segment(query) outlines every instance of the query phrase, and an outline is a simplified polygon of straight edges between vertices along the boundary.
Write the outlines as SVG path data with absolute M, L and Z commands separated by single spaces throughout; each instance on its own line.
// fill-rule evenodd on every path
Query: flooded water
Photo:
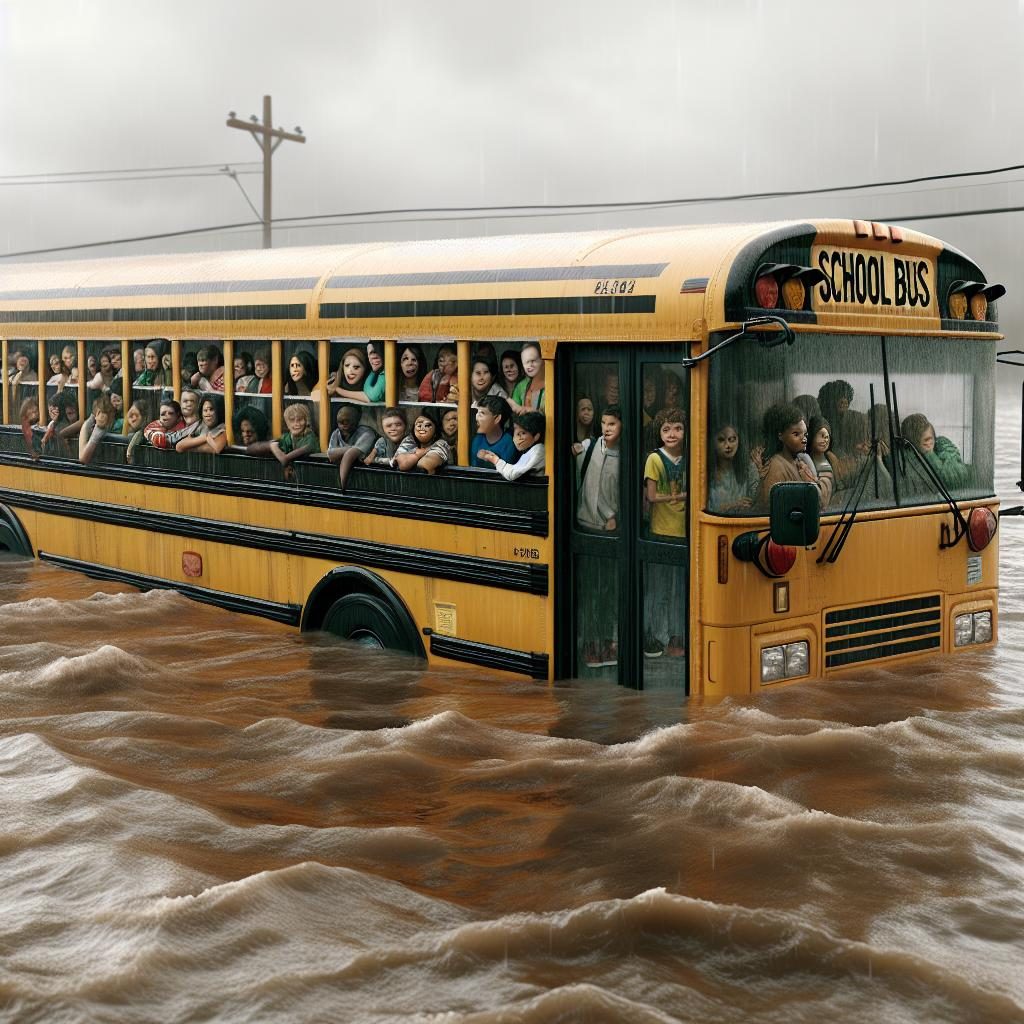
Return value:
M 422 1022 L 675 1021 L 1024 1021 L 1024 520 L 1003 520 L 1001 641 L 998 650 L 859 671 L 840 679 L 707 706 L 598 684 L 510 682 L 471 672 L 448 674 L 193 604 L 172 593 L 141 594 L 32 563 L 0 565 L 0 1017 L 21 1021 L 393 1021 Z M 1016 504 L 1018 412 L 1000 409 L 999 487 L 1006 504 Z

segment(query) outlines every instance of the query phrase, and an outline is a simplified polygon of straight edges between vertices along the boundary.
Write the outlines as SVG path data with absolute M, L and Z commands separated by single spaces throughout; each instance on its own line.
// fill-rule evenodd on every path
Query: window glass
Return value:
M 644 609 L 643 634 L 643 688 L 647 689 L 685 685 L 686 634 L 686 570 L 684 565 L 649 562 L 644 565 L 642 577 Z
M 241 444 L 241 426 L 245 423 L 245 433 L 249 444 L 254 440 L 267 440 L 265 426 L 272 423 L 273 410 L 272 346 L 270 340 L 258 340 L 247 342 L 237 342 L 235 346 L 235 413 L 234 418 L 236 443 Z M 186 356 L 182 356 L 182 378 L 189 378 L 196 368 L 185 369 Z M 194 361 L 194 354 L 189 362 Z
M 921 338 L 888 338 L 887 344 L 890 378 L 895 388 L 902 436 L 912 445 L 895 461 L 901 504 L 929 503 L 940 499 L 939 481 L 953 497 L 966 499 L 991 495 L 994 490 L 994 366 L 992 342 Z
M 770 487 L 782 480 L 806 480 L 819 486 L 823 511 L 839 511 L 855 500 L 860 508 L 884 507 L 894 503 L 885 414 L 881 338 L 868 336 L 801 334 L 794 345 L 766 349 L 751 339 L 744 339 L 711 360 L 708 431 L 708 510 L 722 515 L 766 514 Z
M 622 414 L 619 404 L 619 380 L 617 363 L 580 363 L 575 366 L 574 401 L 577 412 L 577 439 L 572 442 L 576 480 L 576 524 L 579 529 L 592 533 L 616 532 L 618 528 L 620 479 L 620 450 L 623 431 Z M 579 416 L 586 411 L 585 400 L 589 400 L 595 411 L 589 425 L 585 426 Z
M 582 555 L 577 557 L 575 566 L 577 659 L 578 672 L 581 676 L 617 679 L 618 651 L 619 577 L 617 559 Z

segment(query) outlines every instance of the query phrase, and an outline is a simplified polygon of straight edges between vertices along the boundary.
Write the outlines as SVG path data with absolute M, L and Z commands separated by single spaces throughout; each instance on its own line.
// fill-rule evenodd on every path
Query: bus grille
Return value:
M 837 668 L 854 663 L 890 658 L 909 653 L 941 648 L 941 602 L 939 594 L 923 597 L 831 610 L 825 614 L 825 669 Z

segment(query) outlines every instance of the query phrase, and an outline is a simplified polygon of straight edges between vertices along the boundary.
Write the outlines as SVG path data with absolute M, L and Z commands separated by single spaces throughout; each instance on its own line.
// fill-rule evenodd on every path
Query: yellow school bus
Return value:
M 3 414 L 0 436 L 0 544 L 11 551 L 142 588 L 171 587 L 199 600 L 454 665 L 477 665 L 542 680 L 578 676 L 707 696 L 744 693 L 861 667 L 994 643 L 998 632 L 993 453 L 996 301 L 1002 293 L 967 256 L 927 235 L 885 224 L 831 220 L 650 229 L 130 258 L 0 266 Z M 270 437 L 285 436 L 284 410 L 303 402 L 321 450 L 327 450 L 343 403 L 379 434 L 385 409 L 448 418 L 453 464 L 431 474 L 357 462 L 343 491 L 336 466 L 319 453 L 284 466 L 244 444 L 261 418 Z M 193 404 L 198 393 L 215 392 L 229 445 L 221 452 L 145 443 L 128 428 L 104 436 L 89 461 L 81 461 L 76 434 L 98 395 L 112 396 L 122 416 L 134 402 Z M 494 386 L 519 397 L 515 407 L 544 411 L 544 469 L 511 481 L 474 457 L 478 364 L 489 363 Z M 360 373 L 346 376 L 358 350 L 383 355 L 383 394 L 359 396 Z M 458 354 L 452 388 L 417 391 L 417 380 L 443 364 L 443 348 Z

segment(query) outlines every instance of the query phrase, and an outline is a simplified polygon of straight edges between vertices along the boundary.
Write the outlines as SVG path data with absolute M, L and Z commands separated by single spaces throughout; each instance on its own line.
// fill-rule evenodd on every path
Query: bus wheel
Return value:
M 409 636 L 410 624 L 403 622 L 391 607 L 383 600 L 373 595 L 362 593 L 352 593 L 335 600 L 325 614 L 321 628 L 325 631 L 370 649 L 400 651 L 419 655 L 414 639 Z

